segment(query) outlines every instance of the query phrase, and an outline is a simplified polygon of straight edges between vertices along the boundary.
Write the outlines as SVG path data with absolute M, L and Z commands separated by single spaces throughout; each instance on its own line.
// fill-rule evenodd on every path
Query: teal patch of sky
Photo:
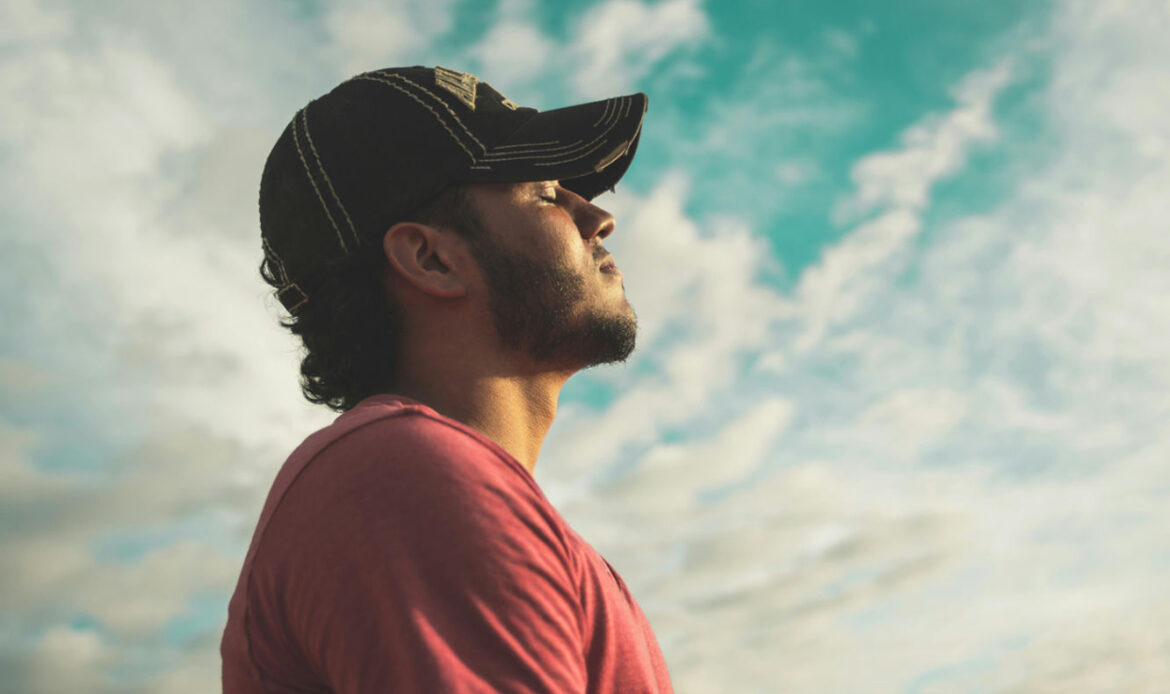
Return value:
M 31 644 L 40 641 L 49 630 L 64 625 L 79 631 L 92 631 L 101 636 L 109 636 L 110 632 L 102 621 L 91 614 L 71 609 L 61 604 L 37 606 L 17 614 L 15 610 L 9 618 L 0 622 L 0 649 L 8 642 Z
M 195 541 L 215 547 L 227 554 L 236 554 L 239 550 L 238 539 L 225 524 L 221 512 L 215 509 L 204 509 L 159 523 L 103 532 L 90 541 L 90 550 L 95 560 L 123 565 L 132 565 L 138 563 L 154 552 L 182 541 Z
M 77 345 L 100 333 L 96 317 L 82 307 L 59 306 L 61 273 L 42 245 L 8 236 L 1 245 L 4 268 L 0 275 L 0 291 L 6 329 L 0 338 L 0 353 L 18 369 L 28 371 L 28 385 L 6 384 L 0 399 L 0 417 L 7 425 L 32 433 L 31 464 L 42 470 L 66 473 L 90 473 L 102 470 L 112 458 L 131 444 L 136 434 L 132 421 L 111 425 L 89 395 L 84 400 L 77 395 L 107 391 L 112 377 L 103 368 L 102 346 L 89 341 L 84 351 L 77 353 Z M 38 238 L 35 219 L 5 215 L 0 221 L 4 225 L 21 225 L 25 239 Z
M 591 371 L 587 370 L 574 375 L 566 384 L 560 393 L 561 402 L 582 404 L 592 411 L 603 411 L 620 393 L 618 386 L 611 381 L 596 375 Z
M 613 367 L 601 367 L 605 372 L 586 370 L 577 374 L 567 382 L 561 393 L 561 401 L 582 404 L 594 411 L 602 411 L 626 390 L 626 386 L 615 383 L 611 369 L 622 369 L 622 380 L 627 384 L 636 380 L 643 383 L 646 379 L 664 376 L 660 357 L 670 354 L 673 347 L 683 344 L 698 331 L 697 327 L 681 320 L 665 325 L 652 343 L 638 345 L 637 350 L 627 363 Z
M 26 226 L 25 220 L 11 214 L 9 205 L 0 206 L 0 227 L 10 232 L 0 235 L 0 313 L 3 317 L 5 328 L 0 334 L 0 354 L 9 359 L 15 358 L 23 359 L 37 352 L 31 333 L 46 320 L 44 314 L 37 310 L 30 298 L 44 278 L 52 276 L 52 265 L 45 250 L 29 240 L 23 233 L 10 233 Z M 5 179 L 6 185 L 15 182 Z
M 78 613 L 68 621 L 70 628 L 80 631 L 91 631 L 101 633 L 106 632 L 104 624 L 94 616 L 87 613 Z
M 498 2 L 466 1 L 457 4 L 450 30 L 438 39 L 436 46 L 438 52 L 455 56 L 462 50 L 474 45 L 489 31 L 494 24 L 498 13 Z M 523 18 L 547 31 L 548 24 L 542 19 L 544 3 L 537 3 L 534 11 Z M 477 74 L 477 76 L 490 83 L 493 76 Z M 451 69 L 470 70 L 459 65 L 448 65 Z
M 325 3 L 320 0 L 280 0 L 277 4 L 285 8 L 290 15 L 301 20 L 309 20 L 314 19 L 321 13 Z
M 219 633 L 223 628 L 223 621 L 231 594 L 221 591 L 207 590 L 192 594 L 187 599 L 187 611 L 169 621 L 162 630 L 162 640 L 165 645 L 177 648 L 188 646 L 210 635 Z
M 965 166 L 953 176 L 938 182 L 931 191 L 930 205 L 923 214 L 923 231 L 915 239 L 915 245 L 922 249 L 936 243 L 942 235 L 949 233 L 948 222 L 962 217 L 991 213 L 998 204 L 1007 199 L 1030 177 L 1035 176 L 1058 152 L 1058 143 L 1047 125 L 1047 105 L 1042 95 L 1049 76 L 1049 66 L 1037 59 L 1019 62 L 1011 83 L 998 95 L 994 105 L 992 119 L 999 132 L 997 139 L 989 143 L 978 143 L 971 149 Z M 920 266 L 912 264 L 898 278 L 898 286 L 913 286 L 918 279 Z
M 858 1 L 816 5 L 790 1 L 707 4 L 715 37 L 699 49 L 697 58 L 706 75 L 691 83 L 679 83 L 665 94 L 653 94 L 637 165 L 628 177 L 640 188 L 666 168 L 680 167 L 696 177 L 686 212 L 697 218 L 730 212 L 746 219 L 765 237 L 790 273 L 773 281 L 782 288 L 791 287 L 803 267 L 816 260 L 822 248 L 846 232 L 828 220 L 836 199 L 852 190 L 850 168 L 857 159 L 871 152 L 897 147 L 899 134 L 928 113 L 948 111 L 954 104 L 949 90 L 969 71 L 990 66 L 987 47 L 1037 9 L 1002 0 L 978 4 L 936 3 L 924 0 L 883 5 L 879 13 L 868 3 Z M 751 156 L 697 151 L 684 143 L 698 141 L 715 122 L 721 104 L 751 98 L 757 86 L 778 78 L 770 73 L 744 74 L 744 68 L 762 47 L 774 54 L 762 69 L 775 69 L 790 56 L 808 65 L 810 77 L 824 83 L 824 93 L 812 95 L 811 105 L 843 109 L 839 127 L 826 128 L 815 122 L 789 128 L 781 125 L 758 135 Z M 782 159 L 807 159 L 816 162 L 821 177 L 780 196 L 774 166 Z M 856 41 L 857 55 L 831 57 L 825 39 L 830 31 L 843 31 Z
M 84 400 L 75 395 L 79 393 L 91 394 L 103 386 L 95 384 L 96 379 L 80 375 L 64 384 L 59 382 L 34 396 L 23 397 L 6 393 L 0 400 L 0 418 L 9 425 L 31 433 L 33 441 L 29 448 L 29 462 L 36 468 L 46 472 L 79 475 L 84 479 L 106 472 L 114 461 L 129 451 L 140 435 L 139 426 L 132 422 L 111 423 L 105 419 L 107 413 L 92 404 L 90 395 Z
M 681 428 L 675 428 L 671 430 L 661 430 L 646 432 L 643 441 L 632 441 L 623 443 L 610 465 L 596 468 L 589 478 L 589 485 L 595 490 L 602 490 L 618 483 L 625 477 L 643 464 L 643 458 L 654 449 L 698 437 L 700 433 L 694 430 L 688 431 Z

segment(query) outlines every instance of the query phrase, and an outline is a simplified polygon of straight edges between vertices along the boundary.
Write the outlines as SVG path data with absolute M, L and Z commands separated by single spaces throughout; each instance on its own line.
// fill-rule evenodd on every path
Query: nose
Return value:
M 589 240 L 596 236 L 600 240 L 607 238 L 616 229 L 616 222 L 614 216 L 607 211 L 587 201 L 583 201 L 583 203 L 575 216 L 575 220 L 582 236 L 585 240 Z

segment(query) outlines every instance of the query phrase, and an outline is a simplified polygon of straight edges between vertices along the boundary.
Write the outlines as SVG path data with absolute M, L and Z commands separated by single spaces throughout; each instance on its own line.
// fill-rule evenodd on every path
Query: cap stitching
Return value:
M 413 99 L 433 114 L 439 122 L 448 132 L 456 142 L 465 152 L 473 162 L 476 161 L 476 157 L 450 127 L 447 123 L 435 109 L 404 88 L 385 79 L 381 79 L 368 75 L 359 75 L 353 79 L 358 79 L 372 81 L 384 84 L 399 91 Z
M 500 155 L 510 155 L 515 154 L 557 156 L 572 154 L 584 147 L 589 147 L 597 140 L 592 140 L 588 142 L 579 139 L 571 143 L 560 147 L 542 148 L 536 148 L 525 150 L 513 150 L 502 152 L 498 155 L 494 154 L 500 147 L 494 148 L 492 152 L 483 157 L 483 161 L 496 161 L 507 160 Z M 613 121 L 604 133 L 608 133 L 621 117 L 615 111 L 595 122 L 592 127 L 597 127 L 604 120 Z M 608 112 L 608 101 L 607 103 L 607 114 Z M 619 101 L 615 99 L 610 101 Z M 535 145 L 540 143 L 531 143 Z
M 582 140 L 579 139 L 571 143 L 557 147 L 532 147 L 528 149 L 518 149 L 501 152 L 498 155 L 494 154 L 498 148 L 494 148 L 481 159 L 488 160 L 498 156 L 518 154 L 542 154 L 553 155 L 570 153 L 578 149 L 584 144 L 589 145 Z
M 553 166 L 563 164 L 581 159 L 589 155 L 606 144 L 605 142 L 598 142 L 587 150 L 576 156 L 564 159 L 551 161 L 536 161 L 532 162 L 534 166 Z
M 534 156 L 527 156 L 522 158 L 540 158 L 541 153 L 546 157 L 561 156 L 573 154 L 584 148 L 588 148 L 594 145 L 598 139 L 606 137 L 619 122 L 624 115 L 615 110 L 607 119 L 609 123 L 603 131 L 593 139 L 587 142 L 579 140 L 572 147 L 543 150 L 532 150 L 528 152 L 521 151 L 501 153 L 506 155 L 517 154 L 529 154 Z M 483 161 L 503 161 L 515 159 L 518 157 L 506 157 L 489 154 L 483 157 Z
M 262 247 L 271 258 L 277 274 L 277 278 L 283 286 L 289 284 L 288 277 L 283 261 L 271 246 L 266 237 L 262 235 Z
M 403 76 L 399 75 L 391 75 L 394 77 L 413 86 L 422 91 L 441 104 L 446 111 L 450 114 L 475 144 L 479 146 L 482 151 L 486 152 L 487 148 L 463 122 L 446 101 L 430 90 L 426 87 Z
M 560 144 L 559 140 L 554 141 L 508 144 L 495 146 L 493 150 L 509 149 L 515 147 L 530 146 L 555 145 Z
M 392 78 L 408 84 L 424 93 L 439 104 L 453 118 L 469 139 L 477 145 L 483 153 L 489 149 L 483 144 L 444 99 L 426 87 L 402 75 L 381 71 L 373 73 L 368 73 L 362 77 L 394 86 L 385 78 Z M 381 74 L 381 78 L 372 76 Z M 408 94 L 401 87 L 396 87 Z
M 563 164 L 583 158 L 605 144 L 604 142 L 598 142 L 595 146 L 577 156 L 566 159 L 548 162 L 532 162 L 536 166 L 549 166 Z M 627 107 L 622 115 L 623 118 L 629 110 L 627 103 Z
M 605 105 L 605 107 L 601 115 L 593 125 L 593 127 L 598 127 L 596 126 L 608 117 L 609 113 L 617 99 L 607 99 Z
M 307 115 L 308 105 L 301 110 L 301 116 L 306 137 L 308 143 L 323 177 L 334 199 L 344 215 L 356 243 L 360 246 L 361 241 L 351 217 L 339 197 L 329 177 L 313 141 L 307 120 Z
M 587 155 L 598 147 L 604 144 L 604 140 L 628 112 L 628 108 L 622 113 L 615 112 L 610 124 L 592 140 L 571 150 L 543 155 L 538 155 L 518 157 L 514 156 L 506 157 L 484 156 L 483 161 L 487 163 L 493 163 L 526 159 L 536 159 L 573 154 L 583 148 L 588 148 L 578 156 L 546 162 L 533 162 L 540 165 L 553 165 L 569 161 L 574 161 Z
M 333 217 L 313 177 L 308 163 L 303 153 L 297 129 L 297 118 L 303 111 L 303 109 L 294 116 L 292 126 L 294 143 L 307 176 L 324 210 L 326 215 L 334 229 L 342 249 L 346 253 L 348 253 L 348 249 L 345 243 L 340 230 Z

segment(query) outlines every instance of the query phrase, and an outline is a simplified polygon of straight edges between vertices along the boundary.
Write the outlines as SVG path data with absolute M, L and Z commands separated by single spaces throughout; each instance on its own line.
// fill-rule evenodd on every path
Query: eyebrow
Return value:
M 544 189 L 550 185 L 559 187 L 559 181 L 528 181 L 522 183 L 522 189 L 524 190 L 536 192 Z

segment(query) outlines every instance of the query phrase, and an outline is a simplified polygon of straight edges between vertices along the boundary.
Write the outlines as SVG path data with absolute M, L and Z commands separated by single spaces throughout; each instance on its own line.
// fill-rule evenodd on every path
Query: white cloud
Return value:
M 766 682 L 770 690 L 889 691 L 918 687 L 940 691 L 1156 691 L 1167 675 L 1163 634 L 1164 528 L 1170 527 L 1164 469 L 1170 446 L 1164 423 L 1170 415 L 1170 286 L 1167 277 L 1170 167 L 1157 153 L 1170 121 L 1165 102 L 1125 75 L 1170 75 L 1170 54 L 1160 39 L 1170 22 L 1165 8 L 1080 3 L 1059 11 L 1046 42 L 1054 51 L 1046 117 L 1061 147 L 1051 160 L 1025 162 L 1029 174 L 1000 205 L 936 228 L 925 250 L 916 249 L 933 183 L 961 171 L 974 144 L 992 146 L 999 130 L 990 106 L 1010 75 L 1001 66 L 976 73 L 956 89 L 956 107 L 912 126 L 896 148 L 864 158 L 854 169 L 857 188 L 846 207 L 873 212 L 806 273 L 792 301 L 779 314 L 739 310 L 739 301 L 724 297 L 736 323 L 772 322 L 769 368 L 732 383 L 738 394 L 782 392 L 794 411 L 785 431 L 762 457 L 763 479 L 721 498 L 695 502 L 719 463 L 742 454 L 712 384 L 731 377 L 724 362 L 701 362 L 688 376 L 710 388 L 684 442 L 648 447 L 638 467 L 592 495 L 565 495 L 566 516 L 624 573 L 665 643 L 676 684 L 701 691 L 745 690 Z M 602 463 L 674 413 L 675 402 L 700 403 L 699 388 L 665 367 L 640 378 L 624 374 L 629 391 L 588 436 L 566 437 L 546 457 Z M 661 336 L 676 317 L 705 326 L 686 292 L 670 284 L 652 308 L 675 313 L 652 327 Z M 633 226 L 664 247 L 657 256 L 647 250 L 645 272 L 677 263 L 673 249 L 688 243 Z M 664 345 L 663 363 L 703 342 L 706 331 Z M 663 227 L 688 229 L 649 198 L 640 203 L 667 220 Z M 606 448 L 594 441 L 599 431 L 620 439 Z
M 786 185 L 793 186 L 803 184 L 823 175 L 819 165 L 815 160 L 806 157 L 779 161 L 775 165 L 775 176 L 778 181 Z
M 451 28 L 453 21 L 452 0 L 406 0 L 390 4 L 374 2 L 370 0 L 355 0 L 351 2 L 330 3 L 325 19 L 325 25 L 340 63 L 342 78 L 373 69 L 401 65 L 428 64 L 418 59 L 420 55 L 426 53 L 432 43 Z
M 1006 74 L 994 67 L 959 86 L 954 110 L 917 123 L 895 149 L 858 162 L 852 208 L 871 213 L 809 271 L 792 297 L 757 282 L 769 251 L 742 221 L 692 218 L 688 177 L 672 173 L 643 197 L 623 192 L 608 200 L 620 224 L 611 243 L 642 321 L 640 361 L 603 373 L 623 390 L 611 409 L 592 417 L 565 407 L 536 472 L 573 525 L 620 569 L 654 622 L 679 691 L 804 690 L 855 692 L 899 690 L 933 668 L 936 690 L 1046 691 L 1089 684 L 1114 691 L 1153 689 L 1166 679 L 1163 588 L 1170 405 L 1167 218 L 1166 105 L 1153 88 L 1170 71 L 1165 8 L 1081 3 L 1058 12 L 1048 44 L 1055 51 L 1047 117 L 1063 154 L 1037 165 L 1001 206 L 944 226 L 915 254 L 933 183 L 962 170 L 972 146 L 995 144 L 991 104 Z M 26 462 L 56 431 L 9 423 L 0 432 L 0 495 L 20 530 L 0 537 L 7 639 L 32 638 L 20 684 L 28 691 L 100 691 L 100 674 L 134 655 L 167 671 L 120 691 L 196 692 L 215 688 L 218 662 L 208 639 L 180 652 L 159 643 L 152 630 L 191 609 L 186 599 L 200 590 L 230 590 L 236 566 L 220 546 L 245 542 L 272 471 L 293 441 L 329 416 L 298 405 L 291 347 L 259 306 L 253 202 L 237 190 L 253 190 L 268 140 L 258 129 L 221 130 L 168 62 L 134 39 L 72 45 L 71 21 L 44 19 L 46 45 L 0 67 L 0 93 L 11 106 L 0 126 L 21 198 L 6 197 L 6 210 L 44 211 L 30 239 L 58 268 L 28 292 L 52 339 L 41 345 L 51 370 L 0 361 L 4 389 L 30 405 L 52 397 L 81 398 L 102 424 L 142 427 L 100 480 L 49 473 Z M 612 3 L 595 12 L 620 34 L 633 16 L 652 29 L 627 52 L 588 63 L 581 89 L 641 75 L 680 45 L 654 27 L 671 24 L 679 35 L 704 36 L 697 3 Z M 95 540 L 145 525 L 168 526 L 196 518 L 203 533 L 117 565 L 94 557 Z M 359 39 L 341 59 L 378 60 L 379 43 L 354 24 L 362 6 L 348 6 L 332 31 Z M 421 35 L 441 36 L 448 28 L 439 14 L 420 18 Z M 96 617 L 109 632 L 70 624 L 76 611 Z M 165 174 L 176 161 L 191 165 L 182 184 Z M 747 369 L 762 349 L 769 369 Z M 911 282 L 896 281 L 907 266 L 918 272 Z
M 685 444 L 657 444 L 641 457 L 633 471 L 603 491 L 611 503 L 639 508 L 644 511 L 682 515 L 694 509 L 697 503 L 696 493 L 704 489 L 713 489 L 742 480 L 761 462 L 788 427 L 793 414 L 794 405 L 791 401 L 775 398 L 755 404 L 753 409 L 731 421 L 712 437 L 688 440 Z
M 536 12 L 531 0 L 510 0 L 500 2 L 497 11 L 495 21 L 479 42 L 468 50 L 468 54 L 478 60 L 482 67 L 482 74 L 493 86 L 505 91 L 511 87 L 529 86 L 533 79 L 553 69 L 563 69 L 555 55 L 556 46 L 553 40 L 545 35 L 532 19 Z
M 858 226 L 841 242 L 826 251 L 819 263 L 803 271 L 797 290 L 804 310 L 808 313 L 807 327 L 795 346 L 802 353 L 819 344 L 830 324 L 839 324 L 873 305 L 867 298 L 873 296 L 872 283 L 887 281 L 882 275 L 900 267 L 893 262 L 908 250 L 909 243 L 921 230 L 921 211 L 928 201 L 929 190 L 937 181 L 962 167 L 973 144 L 989 140 L 996 132 L 989 115 L 994 98 L 1011 76 L 1007 60 L 990 70 L 973 72 L 954 90 L 958 107 L 943 116 L 933 114 L 904 132 L 899 149 L 869 155 L 854 165 L 852 173 L 857 191 L 840 205 L 838 215 L 847 217 L 877 209 L 879 216 Z
M 198 82 L 161 56 L 131 28 L 73 16 L 39 41 L 22 44 L 0 68 L 0 93 L 10 105 L 0 126 L 0 142 L 6 151 L 4 207 L 25 233 L 18 248 L 37 263 L 9 265 L 23 291 L 16 300 L 35 320 L 20 322 L 13 339 L 36 345 L 0 367 L 6 394 L 19 399 L 23 425 L 0 428 L 0 471 L 3 505 L 17 522 L 0 537 L 7 631 L 18 641 L 3 656 L 33 648 L 29 661 L 7 680 L 28 691 L 129 691 L 137 685 L 101 683 L 110 667 L 162 666 L 182 658 L 182 648 L 159 640 L 159 629 L 190 612 L 192 595 L 231 591 L 240 561 L 224 548 L 247 536 L 274 467 L 293 439 L 329 418 L 300 401 L 296 388 L 293 349 L 263 306 L 255 212 L 255 187 L 271 137 L 255 127 L 218 131 L 211 107 L 192 92 Z M 28 462 L 76 436 L 102 467 L 73 475 L 46 471 Z M 94 554 L 101 541 L 144 536 L 140 557 L 122 563 Z M 76 431 L 63 413 L 71 402 L 101 432 Z M 284 392 L 287 412 L 257 404 L 256 392 Z M 216 683 L 218 671 L 205 671 L 189 691 L 206 691 Z M 76 630 L 69 626 L 80 615 L 99 621 L 101 629 Z M 275 378 L 269 386 L 258 385 L 266 371 Z M 40 646 L 20 645 L 19 639 L 35 639 Z M 175 543 L 170 534 L 197 538 Z M 44 413 L 55 399 L 59 413 Z
M 576 37 L 569 50 L 579 68 L 572 79 L 579 96 L 596 99 L 628 92 L 658 64 L 671 54 L 696 44 L 710 32 L 709 23 L 697 0 L 662 0 L 656 4 L 643 3 L 638 0 L 607 0 L 585 11 L 570 34 Z
M 857 38 L 848 32 L 841 29 L 830 29 L 824 33 L 824 41 L 828 48 L 842 57 L 850 59 L 854 58 L 858 55 L 859 49 Z
M 964 415 L 967 407 L 966 398 L 953 390 L 932 388 L 909 388 L 893 392 L 859 414 L 857 437 L 869 440 L 875 449 L 884 449 L 890 454 L 903 459 L 912 460 L 926 448 L 940 440 L 955 427 Z
M 72 28 L 71 18 L 65 13 L 54 11 L 36 0 L 9 0 L 0 6 L 0 43 L 55 39 L 69 34 Z
M 112 687 L 101 685 L 106 676 L 104 669 L 113 663 L 114 655 L 105 646 L 100 635 L 93 630 L 64 627 L 53 627 L 45 632 L 30 655 L 23 690 L 32 694 L 53 694 L 63 691 L 86 692 L 99 691 L 113 691 Z
M 1011 76 L 1010 63 L 1005 60 L 989 70 L 972 72 L 953 91 L 958 107 L 941 117 L 932 116 L 906 130 L 901 137 L 901 148 L 871 155 L 854 164 L 852 175 L 857 192 L 842 204 L 838 216 L 847 219 L 882 205 L 918 211 L 927 203 L 930 188 L 942 178 L 963 167 L 972 145 L 989 141 L 996 136 L 996 129 L 990 117 L 990 111 L 995 97 L 1009 81 Z
M 488 34 L 468 53 L 480 61 L 485 75 L 491 75 L 491 81 L 502 89 L 509 84 L 528 81 L 548 68 L 546 64 L 554 49 L 553 43 L 533 24 L 508 20 L 494 25 Z
M 582 485 L 587 477 L 596 477 L 624 446 L 649 444 L 666 428 L 705 418 L 708 404 L 734 387 L 736 358 L 764 344 L 770 319 L 793 313 L 777 292 L 753 281 L 771 260 L 765 245 L 743 225 L 730 220 L 710 223 L 703 229 L 683 212 L 690 185 L 681 174 L 668 176 L 644 199 L 623 191 L 600 203 L 614 211 L 619 229 L 607 241 L 626 279 L 627 294 L 639 315 L 639 350 L 635 362 L 645 359 L 654 375 L 632 381 L 627 369 L 616 369 L 598 376 L 620 382 L 622 394 L 605 412 L 592 416 L 570 410 L 561 414 L 561 423 L 550 432 L 558 474 Z M 703 425 L 712 428 L 722 423 L 717 419 Z
M 760 225 L 773 222 L 776 217 L 808 205 L 801 187 L 812 182 L 824 185 L 820 162 L 830 161 L 846 132 L 863 121 L 867 106 L 854 93 L 844 92 L 833 85 L 849 78 L 849 71 L 819 56 L 793 52 L 771 40 L 761 39 L 753 48 L 749 59 L 732 74 L 724 76 L 727 84 L 720 87 L 718 95 L 704 100 L 701 115 L 690 111 L 652 111 L 657 133 L 669 133 L 671 150 L 692 169 L 704 171 L 702 206 L 707 209 L 735 210 Z M 656 81 L 656 91 L 671 91 Z

